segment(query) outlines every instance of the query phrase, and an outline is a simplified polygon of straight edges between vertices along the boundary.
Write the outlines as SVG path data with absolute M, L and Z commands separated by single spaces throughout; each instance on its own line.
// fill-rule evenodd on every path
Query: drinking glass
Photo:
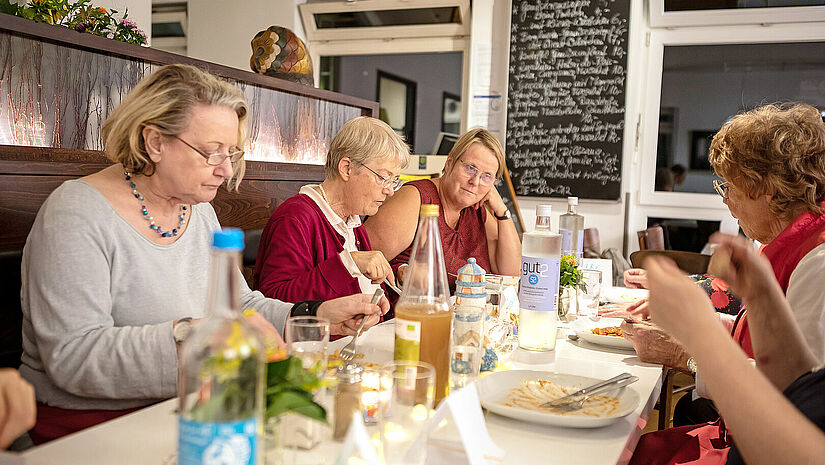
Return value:
M 327 350 L 330 333 L 330 324 L 329 320 L 312 316 L 290 317 L 286 323 L 285 334 L 288 354 L 300 358 L 305 369 L 312 371 L 320 378 L 324 377 L 327 365 Z
M 423 362 L 395 361 L 387 364 L 381 370 L 379 397 L 380 404 L 379 426 L 384 458 L 387 465 L 424 465 L 426 458 L 426 450 L 428 431 L 428 421 L 432 411 L 435 392 L 435 368 L 430 364 Z
M 598 309 L 600 296 L 602 273 L 598 270 L 593 270 L 583 269 L 581 272 L 584 285 L 581 291 L 581 301 L 578 312 L 580 316 L 587 316 L 595 319 L 598 315 Z

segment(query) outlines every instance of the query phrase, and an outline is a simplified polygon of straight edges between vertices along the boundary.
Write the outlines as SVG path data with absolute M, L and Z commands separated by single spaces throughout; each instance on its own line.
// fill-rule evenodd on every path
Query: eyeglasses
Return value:
M 466 163 L 460 159 L 459 162 L 463 165 L 465 174 L 472 179 L 479 175 L 480 170 L 475 166 L 471 164 Z M 483 172 L 479 179 L 480 184 L 487 186 L 492 185 L 495 180 L 495 176 L 489 173 Z
M 399 176 L 395 176 L 390 178 L 385 177 L 379 174 L 364 164 L 359 162 L 358 163 L 362 166 L 368 170 L 380 179 L 382 188 L 389 188 L 395 191 L 399 190 L 403 183 Z
M 713 186 L 716 192 L 724 199 L 728 199 L 729 187 L 729 181 L 723 181 L 716 179 L 713 182 Z
M 239 161 L 243 158 L 244 152 L 243 150 L 236 146 L 230 147 L 228 153 L 219 153 L 221 152 L 210 154 L 206 153 L 195 147 L 176 135 L 172 135 L 177 139 L 206 159 L 207 164 L 211 166 L 220 166 L 228 157 L 233 164 Z

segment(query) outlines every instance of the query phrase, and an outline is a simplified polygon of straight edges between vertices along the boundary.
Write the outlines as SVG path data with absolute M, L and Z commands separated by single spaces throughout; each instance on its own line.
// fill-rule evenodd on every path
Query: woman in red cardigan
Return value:
M 266 296 L 292 302 L 305 299 L 324 300 L 359 293 L 372 294 L 386 277 L 394 284 L 394 277 L 388 261 L 381 252 L 371 250 L 370 242 L 359 215 L 374 215 L 387 197 L 392 196 L 401 185 L 400 170 L 408 163 L 409 147 L 386 123 L 372 117 L 359 117 L 345 123 L 332 140 L 325 165 L 326 179 L 319 185 L 306 185 L 294 196 L 282 203 L 273 213 L 262 234 L 253 278 L 255 287 Z

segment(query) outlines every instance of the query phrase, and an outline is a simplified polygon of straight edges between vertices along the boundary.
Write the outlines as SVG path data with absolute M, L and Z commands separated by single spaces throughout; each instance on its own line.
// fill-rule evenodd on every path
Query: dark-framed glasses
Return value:
M 204 152 L 176 135 L 172 135 L 177 139 L 193 150 L 206 159 L 207 164 L 211 166 L 220 166 L 228 157 L 233 164 L 241 160 L 245 152 L 236 146 L 230 147 L 227 153 L 218 152 L 210 154 Z
M 476 166 L 465 162 L 463 160 L 459 160 L 463 166 L 465 174 L 472 179 L 479 175 L 480 171 Z M 487 186 L 492 185 L 495 180 L 495 176 L 493 174 L 485 172 L 481 172 L 481 175 L 478 181 L 483 185 Z
M 399 176 L 389 177 L 385 177 L 379 174 L 364 164 L 359 162 L 358 163 L 379 178 L 382 188 L 389 188 L 395 191 L 399 190 L 403 183 Z
M 724 181 L 717 179 L 713 180 L 713 185 L 714 189 L 723 199 L 727 199 L 729 191 L 730 186 L 728 181 Z

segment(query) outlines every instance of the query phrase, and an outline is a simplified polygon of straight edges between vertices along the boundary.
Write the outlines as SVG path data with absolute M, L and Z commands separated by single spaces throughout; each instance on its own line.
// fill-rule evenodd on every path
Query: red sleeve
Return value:
M 265 230 L 260 244 L 267 248 L 260 253 L 256 265 L 259 269 L 258 288 L 265 296 L 289 302 L 304 300 L 327 300 L 360 292 L 357 279 L 349 274 L 334 247 L 328 240 L 325 245 L 323 231 L 318 231 L 316 225 L 291 216 L 273 217 L 271 223 Z M 316 262 L 316 254 L 328 257 L 320 262 Z

